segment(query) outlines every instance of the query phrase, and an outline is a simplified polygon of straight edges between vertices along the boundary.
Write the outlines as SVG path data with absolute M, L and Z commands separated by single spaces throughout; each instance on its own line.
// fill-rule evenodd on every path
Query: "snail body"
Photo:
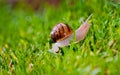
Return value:
M 67 25 L 63 23 L 60 23 L 56 25 L 51 32 L 50 36 L 51 34 L 51 39 L 55 42 L 54 45 L 53 45 L 51 50 L 49 50 L 50 52 L 55 53 L 59 51 L 59 48 L 63 48 L 62 47 L 70 45 L 70 42 L 73 40 L 74 36 L 73 30 Z M 76 38 L 75 43 L 77 43 L 85 38 L 86 35 L 90 27 L 90 25 L 87 21 L 89 20 L 92 15 L 90 15 L 86 21 L 75 31 L 75 36 Z

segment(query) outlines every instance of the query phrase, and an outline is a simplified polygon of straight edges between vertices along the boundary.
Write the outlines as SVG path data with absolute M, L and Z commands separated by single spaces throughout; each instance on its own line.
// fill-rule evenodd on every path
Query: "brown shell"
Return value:
M 72 29 L 66 24 L 62 23 L 58 23 L 60 24 L 55 25 L 53 29 L 50 34 L 51 38 L 54 42 L 57 42 L 64 39 L 69 36 L 73 33 Z

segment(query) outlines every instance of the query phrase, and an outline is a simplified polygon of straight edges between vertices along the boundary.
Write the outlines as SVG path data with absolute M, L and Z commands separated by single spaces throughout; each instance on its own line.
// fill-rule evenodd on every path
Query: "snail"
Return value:
M 74 38 L 74 33 L 72 29 L 66 24 L 62 23 L 58 23 L 60 24 L 55 25 L 52 30 L 50 34 L 51 38 L 55 43 L 53 44 L 52 49 L 51 49 L 48 51 L 52 53 L 56 53 L 60 50 L 58 49 L 61 48 L 65 46 L 69 46 L 71 42 Z M 90 27 L 90 24 L 88 22 L 89 19 L 91 18 L 92 14 L 87 18 L 88 19 L 84 22 L 83 23 L 75 32 L 75 43 L 77 43 L 85 38 L 86 35 Z

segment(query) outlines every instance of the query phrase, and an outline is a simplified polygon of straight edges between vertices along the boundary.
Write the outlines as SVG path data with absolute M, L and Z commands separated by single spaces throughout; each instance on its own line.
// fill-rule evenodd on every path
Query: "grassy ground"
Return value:
M 118 2 L 116 3 L 111 1 L 103 0 L 90 0 L 92 1 L 86 0 L 88 1 L 80 0 L 82 1 L 77 0 L 76 2 L 71 3 L 71 1 L 67 0 L 65 0 L 61 5 L 56 8 L 53 7 L 45 4 L 44 8 L 39 11 L 35 12 L 28 8 L 23 5 L 19 4 L 16 8 L 12 9 L 9 5 L 5 5 L 5 4 L 1 2 L 0 7 L 0 75 L 13 74 L 22 75 L 26 74 L 31 75 L 35 74 L 36 75 L 52 75 L 50 74 L 57 75 L 97 75 L 119 75 L 120 73 L 120 3 Z M 91 26 L 89 32 L 84 40 L 77 44 L 73 44 L 68 47 L 61 48 L 64 54 L 62 55 L 57 55 L 51 54 L 47 51 L 51 48 L 52 45 L 52 41 L 50 39 L 50 33 L 54 25 L 61 22 L 66 23 L 70 26 L 71 26 L 73 30 L 77 29 L 80 25 L 81 24 L 79 20 L 82 16 L 85 20 L 92 12 L 93 16 L 91 19 Z

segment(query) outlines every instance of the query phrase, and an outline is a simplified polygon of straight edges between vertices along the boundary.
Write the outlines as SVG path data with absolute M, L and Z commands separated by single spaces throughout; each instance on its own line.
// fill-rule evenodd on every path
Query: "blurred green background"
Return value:
M 24 0 L 0 0 L 0 75 L 7 74 L 15 74 L 20 75 L 18 74 L 25 75 L 23 74 L 34 75 L 32 74 L 39 75 L 53 75 L 107 75 L 119 75 L 120 73 L 120 64 L 119 66 L 120 58 L 120 1 L 118 0 Z M 79 43 L 77 44 L 72 44 L 68 47 L 65 47 L 60 50 L 64 53 L 63 54 L 59 53 L 58 52 L 59 55 L 50 54 L 48 51 L 52 46 L 53 43 L 50 38 L 50 33 L 54 25 L 61 22 L 63 23 L 67 23 L 73 30 L 75 30 L 81 25 L 80 21 L 81 17 L 85 20 L 90 14 L 94 14 L 93 15 L 91 19 L 91 26 L 86 38 Z

